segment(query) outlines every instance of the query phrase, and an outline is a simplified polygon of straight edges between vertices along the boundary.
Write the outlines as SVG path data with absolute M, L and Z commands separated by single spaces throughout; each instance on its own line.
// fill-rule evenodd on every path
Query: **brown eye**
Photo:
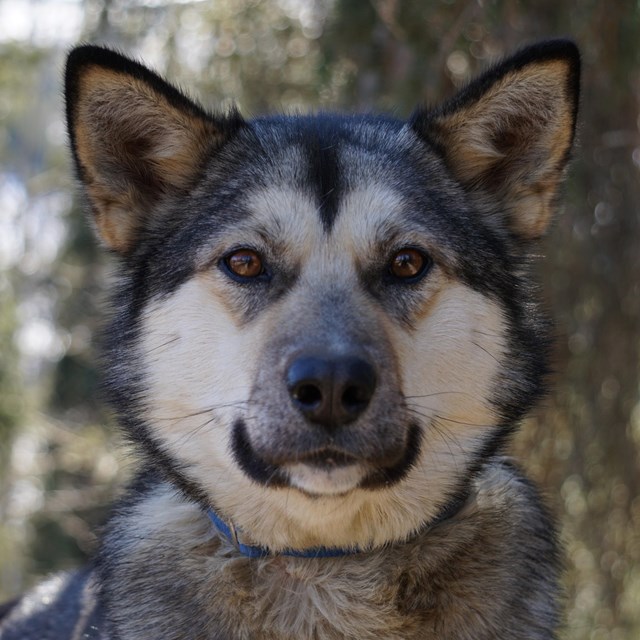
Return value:
M 228 270 L 232 274 L 241 278 L 245 278 L 249 279 L 258 277 L 264 273 L 264 268 L 262 260 L 258 253 L 250 249 L 239 249 L 228 255 L 224 258 L 224 262 Z
M 393 276 L 399 279 L 409 280 L 416 279 L 425 273 L 431 263 L 430 258 L 416 249 L 410 248 L 404 248 L 393 255 L 390 266 L 390 271 Z

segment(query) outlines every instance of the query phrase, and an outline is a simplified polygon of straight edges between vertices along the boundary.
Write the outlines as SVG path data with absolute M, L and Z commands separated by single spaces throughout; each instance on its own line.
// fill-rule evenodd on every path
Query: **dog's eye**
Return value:
M 227 255 L 224 259 L 224 263 L 229 272 L 234 275 L 244 279 L 249 279 L 256 278 L 264 274 L 265 271 L 262 259 L 258 253 L 250 249 L 239 249 Z
M 390 272 L 395 278 L 407 281 L 415 281 L 422 277 L 428 270 L 432 263 L 431 258 L 417 249 L 408 247 L 396 252 L 392 257 L 389 268 Z

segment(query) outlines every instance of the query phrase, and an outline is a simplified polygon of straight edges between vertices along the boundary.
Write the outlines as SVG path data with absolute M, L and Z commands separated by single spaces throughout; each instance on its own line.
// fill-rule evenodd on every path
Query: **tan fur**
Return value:
M 130 76 L 96 66 L 89 66 L 81 79 L 75 117 L 76 150 L 79 162 L 85 174 L 88 193 L 93 204 L 97 230 L 107 246 L 121 253 L 127 253 L 132 247 L 140 227 L 144 222 L 144 208 L 152 203 L 145 201 L 131 183 L 135 179 L 147 180 L 156 189 L 156 199 L 172 189 L 183 189 L 189 186 L 199 168 L 203 158 L 217 138 L 218 132 L 212 123 L 175 107 L 164 97 L 145 83 Z M 105 171 L 106 162 L 114 163 L 104 152 L 105 146 L 116 158 L 117 165 Z
M 450 169 L 464 184 L 497 192 L 509 206 L 513 229 L 527 238 L 536 238 L 544 233 L 551 218 L 554 199 L 563 176 L 560 170 L 572 141 L 573 131 L 572 103 L 568 96 L 567 80 L 570 70 L 568 62 L 563 60 L 554 60 L 541 64 L 535 64 L 505 75 L 474 103 L 437 118 L 434 123 L 435 137 L 444 150 Z M 499 177 L 492 176 L 498 170 Z
M 252 383 L 262 364 L 262 346 L 287 330 L 286 319 L 303 306 L 306 291 L 318 291 L 316 280 L 325 279 L 351 287 L 357 279 L 356 262 L 370 254 L 376 230 L 385 225 L 400 201 L 397 195 L 372 188 L 348 196 L 329 245 L 311 203 L 299 194 L 272 190 L 253 200 L 253 224 L 290 240 L 283 251 L 302 266 L 299 285 L 284 302 L 265 312 L 259 323 L 242 324 L 229 298 L 233 285 L 216 269 L 210 266 L 171 295 L 150 306 L 144 317 L 141 346 L 152 404 L 148 408 L 147 419 L 156 426 L 156 433 L 202 486 L 206 487 L 218 509 L 243 532 L 243 540 L 278 549 L 317 546 L 379 546 L 409 537 L 424 522 L 434 517 L 487 430 L 492 429 L 497 417 L 484 398 L 490 397 L 504 346 L 504 323 L 497 305 L 435 270 L 430 277 L 416 325 L 411 329 L 391 322 L 369 303 L 360 313 L 377 319 L 378 331 L 385 333 L 397 356 L 401 389 L 413 415 L 425 429 L 420 459 L 401 485 L 375 492 L 355 489 L 365 470 L 351 467 L 331 474 L 299 465 L 291 468 L 294 484 L 324 497 L 312 497 L 290 489 L 258 490 L 233 461 L 227 433 L 235 415 L 247 415 Z M 248 230 L 237 229 L 224 239 L 216 254 L 237 242 L 236 236 L 251 240 Z

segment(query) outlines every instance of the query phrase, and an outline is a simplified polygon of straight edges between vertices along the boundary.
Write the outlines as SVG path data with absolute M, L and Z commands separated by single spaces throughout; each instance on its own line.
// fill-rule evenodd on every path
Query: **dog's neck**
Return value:
M 262 546 L 247 544 L 240 541 L 239 537 L 240 533 L 236 527 L 232 524 L 227 524 L 213 509 L 209 508 L 206 513 L 219 534 L 236 548 L 241 555 L 251 558 L 264 558 L 274 554 L 266 547 Z M 323 558 L 340 557 L 359 553 L 363 550 L 357 547 L 349 548 L 327 547 L 318 546 L 305 549 L 287 549 L 280 551 L 276 554 L 290 557 Z
M 275 553 L 267 547 L 242 542 L 242 532 L 233 523 L 229 523 L 222 518 L 217 511 L 212 508 L 207 508 L 207 514 L 217 533 L 234 547 L 242 555 L 249 558 L 264 558 L 274 555 L 304 558 L 335 558 L 367 552 L 373 550 L 367 547 L 363 548 L 356 545 L 346 547 L 334 547 L 318 546 L 301 549 L 290 548 L 281 550 Z M 408 538 L 405 542 L 425 531 L 455 516 L 464 506 L 469 496 L 469 487 L 465 487 L 446 504 L 435 518 L 425 523 Z M 389 541 L 390 544 L 397 541 Z
M 105 587 L 101 593 L 107 618 L 121 640 L 134 640 L 141 637 L 162 637 L 171 640 L 208 637 L 247 638 L 262 640 L 373 638 L 402 638 L 406 640 L 432 640 L 467 637 L 472 627 L 475 640 L 509 640 L 525 638 L 550 639 L 557 620 L 557 574 L 555 542 L 546 516 L 531 485 L 510 464 L 496 460 L 475 478 L 467 501 L 459 509 L 403 543 L 345 556 L 324 559 L 288 557 L 278 553 L 255 559 L 242 556 L 227 537 L 212 531 L 212 524 L 195 504 L 182 499 L 171 486 L 161 485 L 121 509 L 110 523 L 99 565 Z M 544 629 L 535 625 L 540 616 L 547 621 Z M 453 591 L 442 586 L 456 584 Z

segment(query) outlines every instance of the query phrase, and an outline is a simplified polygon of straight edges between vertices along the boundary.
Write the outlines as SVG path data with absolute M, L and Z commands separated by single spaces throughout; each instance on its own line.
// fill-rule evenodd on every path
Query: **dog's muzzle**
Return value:
M 403 478 L 416 459 L 420 441 L 420 427 L 411 419 L 394 378 L 390 378 L 390 368 L 376 368 L 377 364 L 364 349 L 352 351 L 326 349 L 323 353 L 316 343 L 313 349 L 296 350 L 279 366 L 263 367 L 253 388 L 251 410 L 246 416 L 239 416 L 232 429 L 232 450 L 239 467 L 255 481 L 271 486 L 292 486 L 309 493 L 319 495 L 337 495 L 359 487 L 372 489 L 386 487 Z

